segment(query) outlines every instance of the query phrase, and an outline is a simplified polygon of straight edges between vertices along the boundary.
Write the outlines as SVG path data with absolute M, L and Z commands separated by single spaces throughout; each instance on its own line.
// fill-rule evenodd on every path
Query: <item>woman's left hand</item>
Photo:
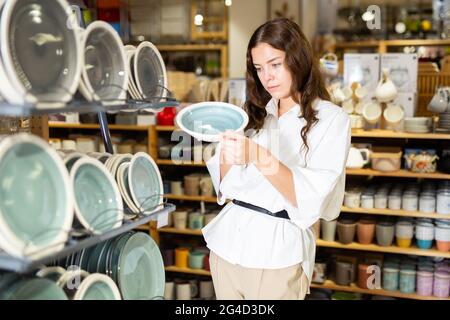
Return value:
M 255 161 L 257 157 L 257 152 L 259 145 L 252 140 L 248 138 L 241 134 L 230 131 L 227 131 L 220 136 L 221 150 L 224 162 L 228 165 L 242 165 L 251 163 Z

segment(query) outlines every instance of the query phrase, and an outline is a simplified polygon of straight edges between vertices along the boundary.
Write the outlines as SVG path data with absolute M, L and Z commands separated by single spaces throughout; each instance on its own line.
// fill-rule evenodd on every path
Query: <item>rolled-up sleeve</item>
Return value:
M 317 145 L 318 146 L 311 145 L 310 150 L 311 154 L 308 158 L 306 166 L 294 165 L 287 165 L 292 173 L 294 184 L 297 203 L 297 207 L 293 206 L 292 203 L 286 200 L 285 207 L 291 220 L 302 229 L 310 228 L 320 217 L 326 220 L 331 220 L 337 218 L 340 212 L 345 190 L 345 166 L 350 145 L 351 135 L 351 129 L 348 115 L 343 111 L 338 113 L 332 119 Z

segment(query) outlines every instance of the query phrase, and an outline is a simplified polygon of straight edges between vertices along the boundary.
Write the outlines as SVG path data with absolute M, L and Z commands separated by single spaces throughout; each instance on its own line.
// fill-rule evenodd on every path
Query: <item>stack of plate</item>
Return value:
M 100 273 L 105 274 L 111 278 L 117 285 L 121 292 L 123 299 L 128 300 L 147 299 L 164 296 L 165 278 L 164 266 L 161 254 L 158 247 L 152 238 L 146 234 L 141 232 L 129 232 L 108 240 L 95 246 L 76 253 L 68 257 L 63 261 L 55 262 L 66 268 L 71 268 L 78 267 L 91 273 Z
M 157 48 L 151 43 L 147 41 L 144 41 L 137 47 L 130 45 L 125 46 L 125 51 L 130 71 L 129 78 L 128 92 L 133 99 L 140 100 L 144 99 L 156 102 L 160 101 L 166 97 L 166 89 L 168 85 L 166 68 L 161 55 Z M 161 111 L 154 109 L 146 109 L 146 111 L 153 112 Z
M 153 159 L 147 153 L 139 152 L 132 156 L 131 154 L 115 155 L 111 156 L 105 163 L 106 167 L 116 179 L 120 192 L 125 203 L 132 213 L 136 214 L 140 213 L 149 214 L 154 212 L 162 208 L 163 196 L 163 189 L 162 180 L 159 169 Z
M 446 112 L 444 113 L 440 113 L 439 116 L 439 120 L 438 127 L 442 129 L 450 130 L 450 112 Z
M 1 57 L 0 62 L 0 95 L 11 104 L 37 103 L 38 106 L 59 106 L 71 100 L 78 87 L 81 71 L 81 58 L 80 43 L 77 33 L 77 26 L 73 19 L 70 19 L 72 12 L 68 3 L 64 0 L 47 1 L 25 0 L 0 0 L 1 11 L 0 42 Z
M 431 132 L 432 120 L 432 118 L 426 117 L 413 117 L 411 118 L 405 118 L 404 121 L 404 129 L 406 132 L 415 133 L 426 133 Z

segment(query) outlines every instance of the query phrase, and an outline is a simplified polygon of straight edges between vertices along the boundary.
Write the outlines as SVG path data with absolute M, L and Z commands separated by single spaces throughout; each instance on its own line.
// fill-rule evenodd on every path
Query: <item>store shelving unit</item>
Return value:
M 29 273 L 42 266 L 61 258 L 67 257 L 73 253 L 95 245 L 99 243 L 149 223 L 153 220 L 155 220 L 157 215 L 170 213 L 176 209 L 175 205 L 171 204 L 164 204 L 162 208 L 150 214 L 142 212 L 124 220 L 122 226 L 101 234 L 92 234 L 86 233 L 84 236 L 78 237 L 69 232 L 69 240 L 65 242 L 63 248 L 52 254 L 41 256 L 38 251 L 32 255 L 25 257 L 18 257 L 12 256 L 4 252 L 0 252 L 0 270 L 5 270 L 20 273 Z M 99 118 L 99 125 L 72 125 L 52 124 L 49 126 L 91 129 L 97 129 L 101 131 L 106 150 L 113 149 L 110 145 L 110 134 L 105 112 L 110 111 L 145 109 L 159 109 L 166 106 L 178 105 L 177 101 L 160 102 L 156 102 L 129 100 L 123 101 L 115 105 L 105 106 L 99 102 L 91 102 L 74 100 L 67 104 L 62 104 L 58 107 L 52 106 L 47 107 L 43 106 L 27 105 L 14 105 L 4 102 L 0 102 L 0 115 L 5 116 L 28 117 L 33 117 L 51 114 L 75 112 L 80 113 L 97 113 Z M 112 126 L 113 129 L 122 130 L 127 130 L 129 127 L 117 126 Z M 136 130 L 145 130 L 142 128 L 133 128 Z
M 172 272 L 197 275 L 207 276 L 211 276 L 211 275 L 210 271 L 198 269 L 182 268 L 181 268 L 174 266 L 167 266 L 169 267 L 165 267 L 166 272 Z
M 412 255 L 428 257 L 433 257 L 450 258 L 450 253 L 439 251 L 434 248 L 428 250 L 420 249 L 416 247 L 403 248 L 396 246 L 383 247 L 375 244 L 365 245 L 357 243 L 353 243 L 345 245 L 338 242 L 328 242 L 317 238 L 317 247 L 352 251 L 386 253 L 404 255 Z M 356 130 L 352 132 L 352 138 L 366 139 L 385 140 L 401 139 L 408 140 L 450 141 L 450 134 L 442 133 L 429 133 L 419 134 L 375 129 L 377 130 Z M 401 170 L 393 172 L 382 172 L 370 169 L 347 169 L 345 173 L 349 176 L 405 178 L 444 180 L 450 180 L 450 175 L 442 173 L 417 173 L 405 170 Z M 366 215 L 442 219 L 450 219 L 450 215 L 445 215 L 416 211 L 381 209 L 349 208 L 342 205 L 341 212 L 349 213 L 357 215 Z M 390 291 L 378 289 L 373 290 L 360 288 L 355 285 L 347 286 L 340 286 L 335 284 L 331 281 L 327 280 L 324 284 L 312 284 L 312 288 L 323 288 L 335 290 L 386 296 L 409 299 L 426 300 L 439 300 L 439 298 L 433 297 L 425 297 L 414 294 L 405 294 L 398 291 Z M 188 201 L 195 201 L 211 203 L 216 203 L 216 197 L 209 197 L 178 195 L 166 194 L 165 198 L 173 200 Z M 160 228 L 157 233 L 166 234 L 173 234 L 202 237 L 202 232 L 199 230 L 193 230 L 187 229 L 181 230 L 173 228 Z M 186 269 L 182 269 L 174 267 L 167 267 L 165 271 L 183 273 L 196 274 L 197 270 Z M 157 126 L 155 132 L 168 132 L 180 129 L 174 126 Z M 169 160 L 165 160 L 159 163 L 166 165 L 183 166 L 190 166 L 192 163 L 187 162 L 176 164 Z M 207 271 L 200 271 L 202 275 L 211 274 Z M 203 164 L 196 164 L 196 166 L 206 166 Z

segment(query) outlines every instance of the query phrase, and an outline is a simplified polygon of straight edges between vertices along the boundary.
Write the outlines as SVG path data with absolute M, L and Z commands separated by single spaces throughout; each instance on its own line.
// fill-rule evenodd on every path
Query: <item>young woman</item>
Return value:
M 245 108 L 250 120 L 245 135 L 229 132 L 222 135 L 215 154 L 207 163 L 220 204 L 224 204 L 226 199 L 231 200 L 214 220 L 202 230 L 210 251 L 210 265 L 217 299 L 303 299 L 309 291 L 315 257 L 315 237 L 311 226 L 320 219 L 332 220 L 338 217 L 343 198 L 345 185 L 345 166 L 351 137 L 349 119 L 343 110 L 330 102 L 310 45 L 298 25 L 288 19 L 277 19 L 268 22 L 259 27 L 250 39 L 247 52 L 247 100 Z

